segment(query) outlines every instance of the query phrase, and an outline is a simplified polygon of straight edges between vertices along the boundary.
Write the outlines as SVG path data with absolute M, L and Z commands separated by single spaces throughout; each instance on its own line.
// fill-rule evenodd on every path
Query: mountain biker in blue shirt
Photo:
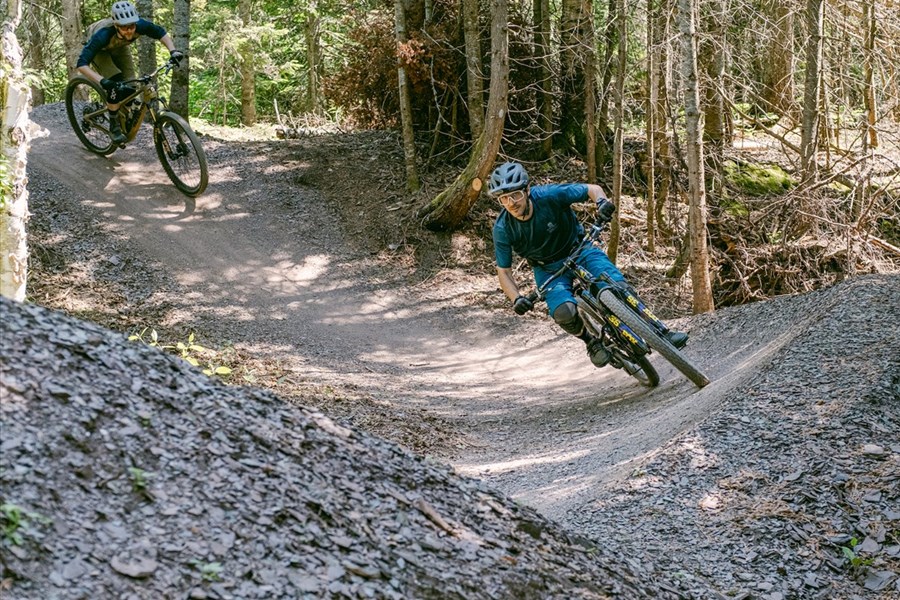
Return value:
M 530 186 L 528 173 L 520 163 L 508 162 L 501 165 L 492 173 L 488 185 L 489 196 L 497 199 L 503 208 L 493 227 L 495 256 L 500 287 L 513 304 L 514 311 L 521 316 L 533 308 L 533 302 L 520 293 L 512 271 L 513 252 L 525 259 L 532 268 L 536 285 L 540 287 L 562 266 L 564 260 L 584 235 L 584 230 L 570 205 L 590 200 L 596 203 L 599 211 L 611 213 L 615 210 L 600 186 L 593 184 L 554 184 Z M 562 329 L 584 341 L 591 361 L 597 368 L 609 363 L 610 356 L 599 339 L 590 334 L 576 308 L 576 300 L 572 290 L 573 276 L 565 273 L 550 285 L 545 294 L 548 312 Z M 633 288 L 601 249 L 591 245 L 583 250 L 576 262 L 594 274 L 606 273 L 613 281 L 621 282 L 633 292 Z M 689 339 L 686 333 L 667 329 L 663 336 L 677 348 L 683 348 Z
M 83 76 L 101 85 L 107 95 L 107 107 L 110 117 L 110 136 L 115 143 L 120 145 L 127 140 L 121 129 L 117 115 L 122 100 L 135 91 L 122 85 L 121 82 L 135 78 L 135 71 L 129 46 L 142 35 L 158 40 L 169 50 L 171 59 L 178 63 L 184 58 L 184 54 L 176 49 L 173 41 L 164 28 L 139 17 L 135 7 L 130 1 L 117 1 L 111 7 L 111 17 L 94 23 L 87 29 L 88 39 L 77 61 L 76 68 Z

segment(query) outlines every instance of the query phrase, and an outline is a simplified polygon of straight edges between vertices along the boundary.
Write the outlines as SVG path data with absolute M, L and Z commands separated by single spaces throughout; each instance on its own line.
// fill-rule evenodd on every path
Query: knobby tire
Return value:
M 199 139 L 184 119 L 175 113 L 165 111 L 160 113 L 154 126 L 154 142 L 159 160 L 167 174 L 178 189 L 188 196 L 195 197 L 199 195 L 206 189 L 208 182 L 208 168 L 206 156 Z M 177 158 L 168 156 L 164 143 L 164 136 L 173 150 L 183 155 Z
M 709 384 L 709 379 L 678 350 L 674 346 L 661 336 L 645 321 L 616 296 L 612 290 L 607 289 L 600 293 L 599 300 L 612 312 L 623 321 L 638 335 L 645 340 L 650 347 L 658 352 L 678 370 L 697 386 L 701 388 Z
M 636 358 L 626 357 L 628 361 L 640 368 L 635 373 L 628 373 L 633 377 L 644 386 L 652 388 L 658 386 L 660 379 L 658 373 L 645 355 Z M 587 324 L 596 336 L 600 336 L 602 332 L 602 319 L 593 313 L 593 308 L 588 306 L 586 302 L 579 299 L 578 304 L 578 308 Z M 623 368 L 627 373 L 629 372 Z
M 83 77 L 75 77 L 67 85 L 65 96 L 65 102 L 68 119 L 76 135 L 85 147 L 92 152 L 104 156 L 111 154 L 117 147 L 113 142 L 106 131 L 90 128 L 91 122 L 87 132 L 83 127 L 84 113 L 103 110 L 103 116 L 98 118 L 95 126 L 101 126 L 108 131 L 109 126 L 106 108 L 105 94 L 99 85 Z

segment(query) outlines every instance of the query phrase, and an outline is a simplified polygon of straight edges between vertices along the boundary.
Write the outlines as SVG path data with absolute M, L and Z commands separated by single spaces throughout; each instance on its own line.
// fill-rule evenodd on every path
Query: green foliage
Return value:
M 796 182 L 782 169 L 776 165 L 765 166 L 749 163 L 739 164 L 733 161 L 726 161 L 723 165 L 726 181 L 733 187 L 738 189 L 741 193 L 752 196 L 767 196 L 781 194 L 795 186 Z
M 213 582 L 221 580 L 221 574 L 223 570 L 223 565 L 218 562 L 205 562 L 194 560 L 191 564 L 200 572 L 202 580 L 208 582 Z
M 854 537 L 849 542 L 849 546 L 840 547 L 844 556 L 849 562 L 852 568 L 859 568 L 865 566 L 872 565 L 872 558 L 864 559 L 858 556 L 855 551 L 857 546 L 859 545 L 859 540 Z
M 37 523 L 45 525 L 51 523 L 51 520 L 35 512 L 31 512 L 24 509 L 17 505 L 10 503 L 0 504 L 0 530 L 2 530 L 2 537 L 4 544 L 21 545 L 24 541 L 24 535 L 28 534 L 32 536 L 35 532 L 32 524 Z
M 137 467 L 129 467 L 127 469 L 132 486 L 133 491 L 138 492 L 143 492 L 147 490 L 150 478 L 154 475 L 145 471 Z
M 206 366 L 201 368 L 205 375 L 229 376 L 233 373 L 233 369 L 225 364 L 226 360 L 225 353 L 215 352 L 195 343 L 195 334 L 191 333 L 185 342 L 179 341 L 174 344 L 161 344 L 157 331 L 146 326 L 140 333 L 133 334 L 128 337 L 129 341 L 139 341 L 147 346 L 155 347 L 180 357 L 193 366 L 200 367 L 202 361 Z

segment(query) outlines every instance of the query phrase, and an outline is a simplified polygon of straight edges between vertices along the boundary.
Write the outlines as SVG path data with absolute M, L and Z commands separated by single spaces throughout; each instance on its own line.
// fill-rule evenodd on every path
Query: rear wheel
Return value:
M 623 321 L 653 349 L 657 351 L 677 369 L 697 386 L 702 388 L 709 383 L 709 379 L 678 350 L 670 343 L 662 337 L 645 321 L 618 298 L 613 291 L 607 289 L 600 293 L 599 299 L 605 306 Z
M 619 362 L 616 366 L 620 367 L 646 387 L 656 387 L 660 380 L 658 373 L 645 355 L 634 356 L 614 346 L 610 350 L 613 355 L 611 362 Z M 583 300 L 578 299 L 578 308 L 586 325 L 593 335 L 603 338 L 602 319 L 594 312 L 594 308 L 590 306 Z
M 76 77 L 71 80 L 66 88 L 65 101 L 68 118 L 77 136 L 87 149 L 99 155 L 108 155 L 115 150 L 116 146 L 109 136 L 109 116 L 106 106 L 105 95 L 99 85 L 82 77 Z
M 208 170 L 206 156 L 199 139 L 184 119 L 175 113 L 163 112 L 157 118 L 154 127 L 154 142 L 159 159 L 168 176 L 179 190 L 189 196 L 196 197 L 204 191 L 208 183 Z

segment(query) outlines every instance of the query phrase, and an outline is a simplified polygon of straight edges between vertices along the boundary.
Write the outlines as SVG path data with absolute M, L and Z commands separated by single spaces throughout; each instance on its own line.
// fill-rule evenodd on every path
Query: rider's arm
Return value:
M 596 204 L 600 199 L 608 199 L 608 198 L 601 186 L 594 184 L 586 184 L 588 197 Z
M 165 46 L 170 53 L 175 50 L 175 46 L 173 41 L 170 35 L 167 32 L 159 41 Z
M 518 287 L 512 274 L 512 268 L 497 268 L 498 277 L 501 288 L 505 294 L 511 301 L 515 301 L 519 294 L 520 296 Z

